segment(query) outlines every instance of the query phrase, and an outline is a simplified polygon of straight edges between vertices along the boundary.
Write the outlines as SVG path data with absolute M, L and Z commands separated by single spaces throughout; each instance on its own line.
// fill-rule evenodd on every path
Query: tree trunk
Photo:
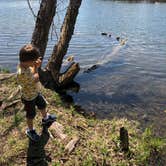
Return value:
M 38 13 L 35 28 L 32 36 L 32 40 L 31 43 L 35 45 L 40 51 L 42 57 L 44 57 L 45 52 L 47 45 L 49 33 L 50 27 L 52 23 L 53 19 L 55 15 L 57 0 L 42 0 L 40 7 L 40 9 Z
M 55 88 L 67 85 L 68 84 L 73 81 L 74 78 L 79 71 L 80 69 L 79 64 L 74 62 L 64 73 L 60 73 L 60 70 L 62 63 L 64 57 L 67 52 L 68 47 L 73 34 L 77 16 L 82 0 L 70 0 L 70 1 L 64 20 L 63 24 L 61 28 L 60 38 L 58 42 L 54 47 L 52 54 L 46 67 L 45 70 L 39 69 L 39 72 L 40 80 L 45 87 L 50 88 Z M 55 14 L 57 0 L 42 0 L 38 14 L 35 27 L 32 38 L 32 44 L 39 48 L 42 57 L 44 57 L 44 54 L 47 46 L 49 31 L 53 18 Z
M 70 0 L 70 2 L 65 16 L 63 24 L 61 28 L 61 32 L 59 41 L 58 41 L 57 45 L 54 46 L 54 49 L 51 57 L 47 65 L 47 66 L 50 70 L 54 78 L 54 71 L 55 70 L 59 73 L 61 66 L 63 58 L 65 55 L 67 51 L 69 44 L 70 41 L 73 34 L 76 21 L 76 20 L 81 2 L 83 0 Z
M 78 64 L 71 65 L 72 69 L 69 68 L 65 73 L 61 74 L 60 75 L 60 70 L 62 63 L 64 57 L 67 52 L 68 46 L 69 48 L 69 43 L 72 37 L 74 31 L 76 20 L 82 0 L 70 0 L 70 2 L 67 10 L 61 30 L 60 38 L 58 42 L 54 47 L 54 49 L 52 55 L 49 60 L 48 64 L 47 65 L 47 69 L 52 72 L 51 73 L 55 82 L 57 79 L 60 84 L 65 84 L 67 83 L 66 79 L 72 80 L 79 71 L 80 69 Z

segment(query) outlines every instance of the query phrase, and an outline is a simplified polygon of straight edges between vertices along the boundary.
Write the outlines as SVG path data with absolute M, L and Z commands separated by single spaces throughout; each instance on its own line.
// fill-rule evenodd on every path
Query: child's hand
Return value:
M 40 56 L 35 62 L 35 67 L 38 68 L 41 66 L 42 62 L 42 60 Z
M 35 73 L 33 76 L 35 82 L 38 82 L 39 81 L 39 77 L 38 73 Z

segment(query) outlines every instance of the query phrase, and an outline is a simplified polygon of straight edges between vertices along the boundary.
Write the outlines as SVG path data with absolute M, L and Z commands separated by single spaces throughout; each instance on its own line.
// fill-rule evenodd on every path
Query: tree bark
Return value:
M 40 9 L 37 16 L 35 28 L 33 33 L 31 43 L 35 45 L 40 51 L 41 56 L 44 57 L 45 52 L 47 45 L 49 33 L 50 27 L 52 23 L 53 19 L 55 15 L 57 0 L 42 0 L 40 7 Z
M 79 142 L 80 138 L 76 136 L 65 146 L 65 153 L 66 151 L 68 155 L 69 154 L 75 149 L 77 143 Z
M 45 70 L 39 69 L 39 72 L 40 80 L 45 87 L 53 89 L 54 88 L 61 87 L 66 85 L 73 81 L 74 78 L 79 71 L 80 69 L 79 64 L 74 62 L 64 73 L 60 73 L 60 70 L 62 63 L 64 57 L 67 52 L 68 47 L 73 34 L 77 16 L 82 0 L 70 0 L 68 8 L 61 29 L 60 37 L 58 42 L 54 47 L 52 54 L 46 67 Z M 44 57 L 45 51 L 47 46 L 49 31 L 52 22 L 55 14 L 56 8 L 57 0 L 42 0 L 38 14 L 36 22 L 36 25 L 33 34 L 31 43 L 35 45 L 40 51 L 42 57 Z
M 69 48 L 69 43 L 72 37 L 74 31 L 76 20 L 82 0 L 70 0 L 70 2 L 67 10 L 61 30 L 60 38 L 58 42 L 54 47 L 52 55 L 49 60 L 48 64 L 47 65 L 47 69 L 50 70 L 54 80 L 58 80 L 58 83 L 60 80 L 61 84 L 63 82 L 63 78 L 74 78 L 80 69 L 78 64 L 76 64 L 73 66 L 72 67 L 73 74 L 72 74 L 70 69 L 67 70 L 67 72 L 63 73 L 63 75 L 60 74 L 60 70 L 62 63 L 64 57 L 67 52 L 68 46 Z
M 59 83 L 62 87 L 73 81 L 73 80 L 77 74 L 79 72 L 80 68 L 78 63 L 73 63 L 65 72 L 59 75 Z

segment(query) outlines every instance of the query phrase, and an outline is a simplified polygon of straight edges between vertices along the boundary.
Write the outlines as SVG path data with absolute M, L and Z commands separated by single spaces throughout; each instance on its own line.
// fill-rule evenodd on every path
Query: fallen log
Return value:
M 4 110 L 12 106 L 18 104 L 16 103 L 20 102 L 20 99 L 16 99 L 18 100 L 15 100 L 11 102 L 3 102 L 0 108 L 0 111 Z
M 18 96 L 20 92 L 20 88 L 17 88 L 16 90 L 12 92 L 12 93 L 7 99 L 7 101 L 10 101 Z
M 65 150 L 69 155 L 74 149 L 75 149 L 76 145 L 80 139 L 80 138 L 76 136 L 77 137 L 75 137 L 66 145 Z
M 60 139 L 60 140 L 65 142 L 66 138 L 67 140 L 67 136 L 68 135 L 64 134 L 64 128 L 60 123 L 56 122 L 54 122 L 51 126 L 49 130 L 49 131 L 54 138 L 56 138 Z
M 13 73 L 10 73 L 8 74 L 0 74 L 0 81 L 3 81 L 12 77 L 17 74 Z

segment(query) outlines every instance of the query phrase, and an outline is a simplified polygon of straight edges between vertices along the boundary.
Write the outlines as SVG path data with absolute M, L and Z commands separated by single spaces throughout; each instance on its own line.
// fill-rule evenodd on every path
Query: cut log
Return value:
M 80 139 L 78 138 L 80 137 L 75 137 L 66 145 L 65 150 L 69 155 L 72 151 L 73 151 L 76 146 L 76 145 Z
M 64 128 L 60 123 L 56 122 L 54 122 L 51 126 L 49 130 L 54 138 L 57 138 L 61 140 L 61 141 L 65 141 L 67 139 L 67 135 L 65 134 L 64 133 Z

